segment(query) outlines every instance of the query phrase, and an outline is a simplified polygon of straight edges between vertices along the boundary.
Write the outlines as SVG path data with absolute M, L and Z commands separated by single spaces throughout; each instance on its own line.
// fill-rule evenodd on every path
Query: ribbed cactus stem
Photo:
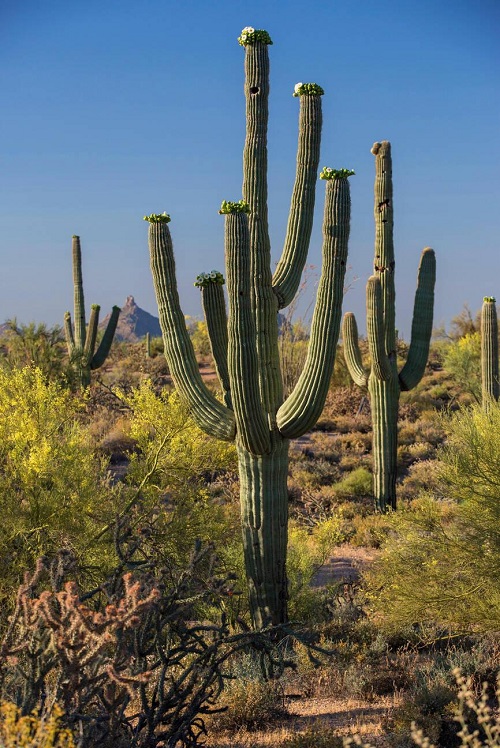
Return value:
M 498 401 L 500 392 L 499 375 L 498 323 L 495 297 L 485 297 L 483 301 L 481 316 L 481 355 L 482 377 L 482 401 L 484 409 L 487 411 L 493 401 Z
M 73 281 L 74 287 L 74 339 L 76 347 L 81 352 L 85 344 L 86 334 L 85 306 L 84 299 L 81 250 L 80 237 L 75 235 L 72 238 Z
M 231 385 L 231 395 L 235 414 L 237 430 L 237 439 L 247 451 L 255 455 L 270 453 L 270 436 L 267 417 L 262 407 L 260 398 L 255 323 L 252 312 L 248 218 L 245 212 L 225 215 L 225 249 L 229 306 L 228 341 L 228 366 Z
M 340 326 L 344 279 L 345 275 L 350 227 L 350 191 L 348 179 L 347 177 L 327 180 L 323 225 L 323 237 L 322 270 L 313 317 L 307 356 L 304 368 L 292 393 L 279 410 L 277 420 L 280 433 L 287 438 L 295 438 L 305 433 L 315 424 L 322 412 L 328 391 L 335 358 Z
M 274 274 L 272 283 L 279 300 L 279 309 L 289 305 L 297 293 L 308 252 L 313 222 L 315 199 L 315 185 L 319 164 L 322 121 L 321 94 L 307 95 L 300 95 L 299 132 L 297 154 L 296 173 L 283 252 Z
M 381 285 L 385 338 L 385 349 L 388 356 L 395 355 L 396 348 L 395 331 L 395 285 L 394 281 L 395 263 L 393 237 L 393 194 L 391 145 L 387 140 L 373 145 L 372 152 L 375 156 L 375 178 L 374 199 L 375 237 L 374 275 L 379 276 Z
M 391 363 L 385 349 L 384 330 L 384 314 L 382 294 L 382 285 L 379 276 L 371 276 L 367 282 L 366 295 L 367 321 L 367 338 L 372 364 L 372 374 L 381 381 L 387 381 L 392 375 Z
M 194 418 L 202 429 L 213 436 L 226 440 L 232 440 L 235 435 L 235 422 L 233 413 L 219 402 L 203 383 L 191 341 L 186 327 L 184 315 L 181 310 L 175 278 L 175 264 L 171 237 L 167 222 L 158 222 L 150 221 L 149 236 L 150 262 L 164 344 L 164 352 L 174 383 L 189 405 Z
M 353 313 L 349 312 L 345 314 L 342 326 L 342 332 L 344 351 L 344 355 L 349 372 L 355 384 L 363 388 L 367 387 L 368 383 L 368 374 L 364 368 L 361 353 L 359 346 L 359 339 L 357 323 Z
M 436 262 L 434 250 L 428 247 L 423 250 L 418 271 L 417 287 L 415 296 L 410 345 L 406 362 L 399 375 L 400 386 L 402 391 L 412 390 L 420 381 L 424 373 L 428 358 L 433 323 L 434 291 L 436 276 Z
M 250 270 L 253 281 L 251 290 L 257 336 L 257 350 L 259 362 L 259 377 L 261 396 L 271 429 L 275 427 L 276 412 L 283 400 L 283 389 L 280 368 L 278 342 L 278 300 L 272 288 L 271 257 L 268 223 L 267 192 L 267 143 L 269 76 L 269 60 L 267 43 L 257 42 L 245 46 L 246 136 L 243 157 L 243 199 L 249 206 L 250 260 Z
M 230 384 L 227 358 L 228 354 L 228 339 L 227 318 L 223 287 L 220 282 L 208 282 L 201 287 L 202 305 L 207 326 L 207 331 L 217 374 L 223 390 L 225 403 L 228 407 L 232 408 L 232 402 L 230 394 Z

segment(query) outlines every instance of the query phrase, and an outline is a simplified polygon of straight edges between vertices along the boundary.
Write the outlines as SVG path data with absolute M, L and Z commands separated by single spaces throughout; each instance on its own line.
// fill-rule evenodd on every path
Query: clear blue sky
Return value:
M 217 212 L 222 200 L 241 198 L 241 156 L 244 137 L 243 52 L 236 39 L 244 25 L 267 29 L 272 36 L 269 153 L 270 218 L 274 260 L 279 259 L 294 174 L 298 102 L 291 94 L 296 81 L 320 83 L 325 89 L 322 165 L 353 168 L 350 274 L 359 278 L 345 299 L 344 309 L 356 312 L 361 330 L 364 326 L 364 289 L 373 259 L 373 141 L 391 139 L 393 149 L 398 328 L 408 338 L 420 250 L 429 244 L 437 250 L 438 274 L 435 322 L 447 322 L 466 302 L 479 309 L 484 294 L 500 297 L 500 3 L 496 0 L 259 0 L 250 3 L 237 0 L 3 0 L 0 11 L 1 124 L 2 160 L 0 176 L 0 322 L 9 317 L 62 324 L 65 309 L 72 309 L 71 235 L 82 236 L 86 303 L 101 303 L 103 315 L 131 293 L 142 308 L 157 314 L 148 262 L 146 213 L 169 211 L 177 261 L 179 290 L 185 314 L 200 315 L 199 292 L 191 285 L 198 272 L 223 268 L 223 221 Z M 319 181 L 315 229 L 309 261 L 319 269 L 323 183 Z

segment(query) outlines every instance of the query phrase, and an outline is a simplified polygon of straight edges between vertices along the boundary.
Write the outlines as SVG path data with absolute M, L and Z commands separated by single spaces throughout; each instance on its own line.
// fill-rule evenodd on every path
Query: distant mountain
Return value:
M 132 343 L 137 342 L 144 337 L 148 333 L 153 337 L 161 337 L 161 331 L 158 318 L 154 316 L 142 309 L 137 305 L 133 296 L 128 296 L 124 305 L 121 310 L 115 335 L 115 339 L 119 341 L 124 341 Z M 105 328 L 108 322 L 110 314 L 99 325 L 100 329 Z

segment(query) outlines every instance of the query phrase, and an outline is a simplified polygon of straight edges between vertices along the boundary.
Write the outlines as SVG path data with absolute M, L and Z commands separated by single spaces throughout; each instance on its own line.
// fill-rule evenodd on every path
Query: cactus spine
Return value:
M 487 410 L 492 401 L 498 401 L 500 392 L 499 367 L 498 334 L 498 320 L 496 308 L 496 301 L 494 297 L 484 297 L 481 316 L 481 357 L 482 379 L 482 398 L 483 408 Z
M 354 382 L 360 386 L 368 386 L 372 411 L 374 492 L 376 507 L 381 512 L 396 508 L 397 446 L 397 421 L 400 392 L 412 389 L 420 380 L 424 372 L 428 356 L 432 325 L 435 276 L 435 254 L 431 248 L 425 248 L 421 256 L 414 307 L 410 346 L 407 360 L 399 375 L 397 368 L 395 314 L 395 295 L 394 272 L 392 160 L 390 143 L 386 141 L 372 146 L 376 166 L 374 214 L 376 227 L 374 273 L 368 280 L 366 297 L 367 313 L 367 336 L 372 368 L 368 374 L 363 367 L 359 347 L 356 321 L 351 312 L 344 316 L 343 333 L 346 362 Z
M 243 159 L 243 200 L 233 203 L 224 201 L 220 211 L 225 217 L 225 258 L 229 306 L 227 320 L 219 272 L 198 275 L 211 343 L 224 394 L 225 406 L 203 385 L 179 304 L 168 215 L 148 216 L 151 265 L 167 359 L 176 386 L 190 404 L 194 418 L 208 434 L 236 442 L 239 464 L 242 529 L 251 614 L 255 628 L 285 622 L 287 614 L 286 548 L 287 544 L 288 495 L 287 484 L 289 439 L 304 433 L 314 425 L 323 407 L 331 377 L 339 331 L 350 218 L 349 171 L 324 170 L 327 179 L 323 228 L 323 267 L 312 325 L 310 346 L 303 373 L 290 397 L 283 403 L 283 388 L 278 353 L 278 309 L 290 302 L 298 288 L 309 245 L 314 205 L 314 187 L 318 171 L 322 90 L 314 84 L 297 84 L 295 93 L 300 96 L 299 137 L 297 171 L 284 250 L 273 279 L 267 218 L 267 120 L 269 83 L 268 32 L 246 28 L 239 40 L 245 51 L 246 136 Z
M 74 288 L 74 331 L 70 311 L 66 312 L 64 317 L 66 341 L 71 364 L 75 372 L 79 386 L 86 388 L 90 385 L 90 371 L 101 367 L 108 356 L 114 336 L 120 312 L 119 306 L 114 306 L 107 326 L 100 344 L 95 351 L 99 319 L 100 305 L 92 304 L 88 327 L 86 323 L 83 284 L 80 237 L 73 235 L 72 246 L 73 276 Z

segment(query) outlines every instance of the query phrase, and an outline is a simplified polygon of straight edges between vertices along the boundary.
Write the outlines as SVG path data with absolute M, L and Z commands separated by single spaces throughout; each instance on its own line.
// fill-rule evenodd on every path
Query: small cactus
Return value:
M 482 380 L 482 399 L 483 407 L 487 410 L 492 401 L 498 401 L 500 392 L 499 375 L 498 321 L 496 306 L 496 300 L 493 296 L 484 297 L 481 316 L 481 358 Z
M 102 366 L 109 353 L 114 336 L 119 316 L 121 310 L 118 306 L 114 306 L 107 326 L 99 346 L 96 348 L 100 306 L 96 304 L 92 304 L 88 328 L 86 324 L 83 285 L 80 237 L 73 235 L 72 247 L 74 292 L 74 331 L 70 311 L 66 312 L 64 319 L 66 340 L 71 364 L 76 375 L 78 383 L 81 387 L 86 388 L 90 385 L 90 372 Z

